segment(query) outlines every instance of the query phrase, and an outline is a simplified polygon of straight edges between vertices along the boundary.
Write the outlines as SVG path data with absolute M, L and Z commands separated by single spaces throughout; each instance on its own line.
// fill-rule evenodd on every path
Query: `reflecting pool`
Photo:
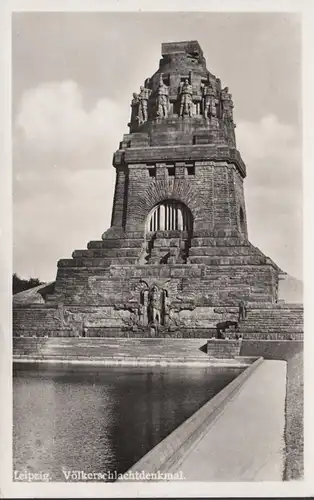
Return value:
M 72 470 L 96 473 L 112 471 L 124 472 L 237 376 L 242 372 L 243 368 L 177 367 L 83 367 L 73 366 L 69 368 L 17 365 L 14 369 L 13 416 L 13 458 L 15 471 L 49 473 L 52 481 L 65 481 L 64 471 Z

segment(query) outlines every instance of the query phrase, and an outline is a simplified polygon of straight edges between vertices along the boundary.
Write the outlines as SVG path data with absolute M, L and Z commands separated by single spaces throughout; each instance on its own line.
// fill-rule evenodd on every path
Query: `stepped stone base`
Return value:
M 21 293 L 14 297 L 14 308 L 13 323 L 15 336 L 79 336 L 94 337 L 123 336 L 158 337 L 208 337 L 210 332 L 214 332 L 216 323 L 225 319 L 237 320 L 239 299 L 259 306 L 272 307 L 278 284 L 278 269 L 274 263 L 236 231 L 219 230 L 211 231 L 195 231 L 192 236 L 186 232 L 172 231 L 158 231 L 153 235 L 134 232 L 115 234 L 112 228 L 103 235 L 103 241 L 90 241 L 86 250 L 75 250 L 72 258 L 59 261 L 56 282 L 39 288 L 31 294 Z M 151 328 L 149 315 L 149 295 L 153 287 L 157 288 L 159 321 Z M 253 323 L 247 333 L 255 333 L 257 326 Z M 285 333 L 280 327 L 268 333 Z

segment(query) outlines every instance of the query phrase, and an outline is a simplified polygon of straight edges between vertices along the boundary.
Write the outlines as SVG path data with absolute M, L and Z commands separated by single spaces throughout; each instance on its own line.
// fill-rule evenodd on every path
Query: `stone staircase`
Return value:
M 303 338 L 304 327 L 303 320 L 303 306 L 299 304 L 283 304 L 270 307 L 262 306 L 252 308 L 251 306 L 248 310 L 247 319 L 240 323 L 240 330 L 244 337 L 244 338 L 276 340 L 302 340 Z
M 75 250 L 72 254 L 72 259 L 61 259 L 58 263 L 58 267 L 108 267 L 111 265 L 122 265 L 120 264 L 132 265 L 137 264 L 143 247 L 143 236 L 139 237 L 136 234 L 134 238 L 119 238 L 91 241 L 88 244 L 86 249 Z
M 191 247 L 189 253 L 189 262 L 196 264 L 205 264 L 210 266 L 221 265 L 261 265 L 266 264 L 268 259 L 260 250 L 255 247 L 246 239 L 237 237 L 231 237 L 227 238 L 223 237 L 218 237 L 214 239 L 210 237 L 194 237 L 191 241 Z
M 173 237 L 169 236 L 167 237 L 162 233 L 160 234 L 156 233 L 150 239 L 147 235 L 148 240 L 147 243 L 147 252 L 145 258 L 145 262 L 148 264 L 184 264 L 187 260 L 189 246 L 188 235 L 184 238 L 180 237 Z
M 33 337 L 31 336 L 43 337 L 47 335 L 53 335 L 56 337 L 67 335 L 71 335 L 71 328 L 60 324 L 58 317 L 57 306 L 50 306 L 46 304 L 29 304 L 25 307 L 16 305 L 13 310 L 13 331 L 15 337 Z

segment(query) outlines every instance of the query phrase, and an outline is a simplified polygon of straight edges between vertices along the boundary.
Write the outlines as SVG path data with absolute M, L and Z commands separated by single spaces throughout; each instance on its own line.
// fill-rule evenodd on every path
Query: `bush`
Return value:
M 18 293 L 35 287 L 45 283 L 42 282 L 37 278 L 21 279 L 15 272 L 13 275 L 13 284 L 12 282 L 13 288 L 13 294 L 17 294 Z

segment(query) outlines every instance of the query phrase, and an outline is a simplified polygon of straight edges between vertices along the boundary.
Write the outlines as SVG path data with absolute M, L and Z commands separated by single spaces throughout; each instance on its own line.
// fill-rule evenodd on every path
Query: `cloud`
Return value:
M 60 181 L 63 191 L 61 196 L 58 187 L 52 185 L 49 190 L 48 180 L 46 188 L 39 191 L 33 190 L 33 194 L 14 204 L 14 271 L 23 276 L 37 276 L 44 280 L 53 280 L 56 274 L 57 262 L 60 258 L 70 258 L 73 250 L 86 247 L 88 241 L 97 239 L 101 239 L 101 234 L 109 227 L 113 197 L 114 177 L 114 168 L 109 172 L 98 170 L 74 171 L 76 172 L 65 171 Z
M 75 248 L 85 248 L 88 241 L 92 239 L 100 239 L 102 233 L 109 226 L 111 213 L 115 175 L 115 171 L 112 165 L 112 154 L 117 149 L 126 120 L 117 103 L 105 98 L 98 100 L 90 110 L 85 110 L 83 95 L 78 85 L 72 81 L 43 83 L 34 88 L 24 92 L 14 124 L 13 147 L 14 181 L 13 195 L 14 203 L 14 270 L 24 276 L 37 276 L 45 280 L 54 279 L 57 259 L 69 256 Z
M 247 178 L 245 182 L 245 190 L 250 240 L 271 257 L 286 271 L 298 277 L 302 277 L 302 155 L 298 130 L 290 125 L 281 123 L 276 116 L 271 114 L 263 117 L 257 122 L 242 121 L 237 125 L 237 145 L 247 166 Z
M 33 155 L 39 155 L 43 153 L 49 158 L 50 166 L 57 166 L 61 164 L 62 168 L 79 169 L 89 168 L 93 160 L 93 168 L 103 167 L 103 159 L 108 151 L 108 146 L 114 142 L 118 144 L 121 132 L 125 127 L 127 118 L 115 101 L 105 98 L 100 99 L 90 111 L 84 109 L 83 94 L 78 84 L 70 80 L 65 81 L 43 83 L 34 88 L 28 90 L 23 93 L 15 123 L 15 129 L 20 147 Z

